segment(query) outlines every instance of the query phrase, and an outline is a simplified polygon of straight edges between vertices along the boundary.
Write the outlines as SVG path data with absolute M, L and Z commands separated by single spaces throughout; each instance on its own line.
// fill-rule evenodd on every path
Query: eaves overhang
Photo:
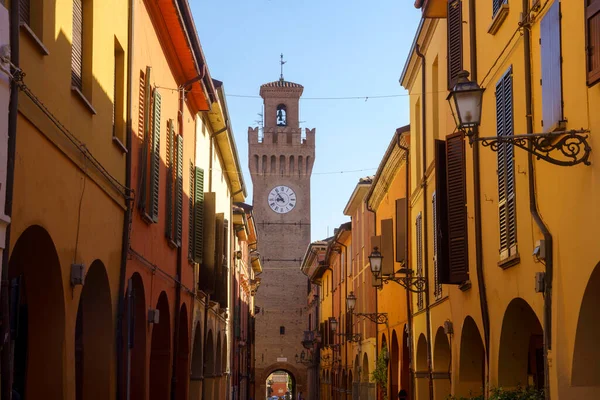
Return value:
M 243 178 L 243 174 L 229 116 L 222 82 L 215 80 L 217 89 L 218 100 L 213 103 L 211 109 L 208 113 L 208 118 L 212 128 L 215 141 L 223 160 L 225 169 L 225 174 L 231 184 L 232 197 L 234 202 L 243 202 L 247 195 L 247 189 Z
M 417 45 L 421 54 L 425 54 L 430 43 L 438 23 L 439 19 L 426 18 L 422 18 L 419 24 L 401 75 L 399 81 L 402 87 L 410 91 L 411 88 L 418 71 L 420 70 L 420 61 L 417 55 Z
M 190 8 L 187 0 L 156 0 L 145 2 L 152 19 L 158 35 L 165 49 L 166 56 L 174 67 L 178 85 L 187 91 L 187 99 L 191 108 L 196 112 L 209 110 L 213 100 L 215 91 L 193 20 Z
M 372 183 L 372 177 L 365 178 L 361 178 L 356 186 L 349 199 L 344 209 L 344 215 L 352 217 L 357 208 L 363 200 L 370 187 Z
M 408 155 L 406 148 L 409 148 L 409 137 L 405 134 L 410 132 L 410 124 L 396 130 L 388 147 L 384 156 L 381 161 L 368 193 L 366 197 L 366 201 L 369 209 L 376 211 L 387 193 L 394 179 L 402 165 L 407 165 Z
M 313 277 L 316 272 L 318 265 L 324 258 L 325 253 L 329 244 L 329 240 L 322 240 L 320 241 L 316 241 L 310 244 L 309 245 L 306 251 L 302 261 L 301 268 L 302 273 L 308 277 L 313 282 Z

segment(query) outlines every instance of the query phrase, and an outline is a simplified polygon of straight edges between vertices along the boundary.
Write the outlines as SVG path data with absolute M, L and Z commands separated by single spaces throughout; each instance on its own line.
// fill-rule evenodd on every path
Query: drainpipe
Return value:
M 1 398 L 11 400 L 11 395 L 13 376 L 12 349 L 10 334 L 9 295 L 10 287 L 8 275 L 9 254 L 12 224 L 7 225 L 5 238 L 6 242 L 2 257 L 1 288 L 2 318 L 2 332 L 4 339 L 2 343 L 1 364 Z M 18 113 L 18 88 L 15 82 L 11 79 L 8 130 L 7 172 L 6 183 L 5 215 L 10 218 L 12 214 L 15 163 Z M 10 36 L 11 62 L 15 67 L 19 67 L 19 26 L 20 22 L 19 7 L 13 1 L 10 8 Z
M 124 355 L 123 325 L 124 309 L 125 305 L 124 302 L 127 260 L 128 252 L 130 244 L 130 227 L 132 215 L 133 199 L 131 187 L 132 151 L 132 98 L 133 76 L 133 63 L 134 7 L 134 0 L 129 0 L 128 29 L 128 69 L 127 74 L 128 78 L 127 93 L 126 140 L 126 162 L 125 185 L 127 189 L 126 209 L 123 222 L 121 262 L 120 266 L 118 300 L 117 308 L 118 312 L 117 318 L 116 335 L 117 366 L 116 371 L 117 375 L 116 380 L 117 399 L 122 398 L 124 393 L 126 400 L 130 397 L 131 350 L 133 343 L 129 344 L 129 337 L 128 339 L 125 378 L 123 373 Z M 129 314 L 128 318 L 131 319 L 133 315 Z M 130 306 L 130 311 L 136 308 Z M 132 298 L 130 295 L 128 299 L 130 302 Z
M 475 142 L 472 147 L 473 151 L 473 174 L 474 196 L 475 232 L 476 266 L 479 297 L 484 335 L 485 353 L 485 363 L 484 392 L 488 391 L 489 383 L 489 358 L 490 336 L 490 329 L 489 312 L 483 267 L 481 202 L 480 173 L 480 146 L 479 142 Z M 476 0 L 470 0 L 469 5 L 469 23 L 470 45 L 470 59 L 471 79 L 476 83 L 478 79 L 477 68 L 476 12 Z M 476 138 L 478 135 L 478 127 L 474 127 L 474 134 Z
M 405 266 L 410 265 L 409 260 L 409 247 L 410 235 L 409 237 L 410 223 L 409 213 L 410 211 L 409 199 L 410 175 L 409 164 L 410 148 L 401 145 L 401 137 L 410 133 L 397 134 L 397 145 L 400 149 L 404 150 L 406 155 L 405 170 L 405 185 L 407 198 L 405 204 L 406 222 L 405 253 L 406 257 Z M 413 389 L 415 386 L 414 378 L 415 379 L 413 364 L 413 340 L 412 317 L 412 298 L 410 290 L 405 290 L 406 294 L 407 310 L 407 328 L 409 360 L 409 382 L 410 386 L 407 389 L 411 400 L 414 399 Z
M 427 119 L 426 78 L 426 62 L 425 55 L 421 53 L 419 44 L 417 44 L 415 50 L 417 55 L 421 60 L 422 90 L 422 161 L 423 176 L 421 185 L 423 190 L 423 238 L 424 242 L 423 251 L 423 268 L 426 279 L 425 293 L 426 329 L 427 343 L 428 341 L 427 352 L 428 373 L 429 383 L 429 399 L 433 400 L 433 383 L 432 360 L 431 325 L 428 271 L 429 264 L 428 253 L 428 225 L 427 212 L 428 208 L 427 189 L 427 179 L 426 172 L 427 168 L 426 125 Z
M 553 260 L 553 238 L 547 226 L 544 222 L 538 210 L 537 199 L 535 188 L 535 178 L 534 159 L 531 150 L 533 150 L 533 144 L 529 141 L 528 164 L 529 196 L 530 210 L 532 216 L 536 224 L 542 233 L 545 241 L 546 249 L 544 302 L 543 335 L 544 371 L 544 391 L 546 400 L 550 400 L 549 373 L 548 351 L 551 349 L 552 307 Z M 526 19 L 523 25 L 524 46 L 525 87 L 526 101 L 526 110 L 527 132 L 534 132 L 533 121 L 532 101 L 531 60 L 531 34 L 529 25 L 529 0 L 523 0 L 523 15 Z

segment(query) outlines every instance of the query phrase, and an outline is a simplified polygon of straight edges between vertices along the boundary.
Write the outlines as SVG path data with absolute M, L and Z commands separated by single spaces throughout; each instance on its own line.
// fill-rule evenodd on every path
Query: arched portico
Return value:
M 434 395 L 435 400 L 445 400 L 450 395 L 451 387 L 450 377 L 451 367 L 451 352 L 448 340 L 443 327 L 439 327 L 436 333 L 434 345 L 433 360 Z
M 472 317 L 467 316 L 464 321 L 462 328 L 460 343 L 459 373 L 455 389 L 455 395 L 465 396 L 474 395 L 474 396 L 483 394 L 483 389 L 485 385 L 485 352 L 482 339 L 477 326 Z
M 12 309 L 18 311 L 13 317 L 19 322 L 12 338 L 14 342 L 14 371 L 13 388 L 23 397 L 34 399 L 40 398 L 61 399 L 65 397 L 65 389 L 63 385 L 65 381 L 65 300 L 60 261 L 52 239 L 48 232 L 40 226 L 34 225 L 26 229 L 21 235 L 14 246 L 9 262 L 10 297 L 12 301 Z
M 160 295 L 156 307 L 159 312 L 159 324 L 152 324 L 151 354 L 150 357 L 150 387 L 149 394 L 150 400 L 163 400 L 169 397 L 170 393 L 171 369 L 171 331 L 169 302 L 166 294 L 163 290 Z
M 96 260 L 91 265 L 86 275 L 83 288 L 80 297 L 75 328 L 75 368 L 76 400 L 91 399 L 103 400 L 111 397 L 113 389 L 111 385 L 111 367 L 113 351 L 114 333 L 112 318 L 112 307 L 109 282 L 105 267 L 101 261 Z
M 595 268 L 591 275 L 585 290 L 582 301 L 577 324 L 573 357 L 573 362 L 571 378 L 571 385 L 578 388 L 581 392 L 581 398 L 600 398 L 600 346 L 598 346 L 598 340 L 600 337 L 600 324 L 598 321 L 598 308 L 600 304 L 600 263 Z
M 534 311 L 523 298 L 515 298 L 509 304 L 504 315 L 500 340 L 498 374 L 498 385 L 505 388 L 513 388 L 519 386 L 527 386 L 529 382 L 533 382 L 534 386 L 541 390 L 544 386 L 544 377 L 542 327 Z

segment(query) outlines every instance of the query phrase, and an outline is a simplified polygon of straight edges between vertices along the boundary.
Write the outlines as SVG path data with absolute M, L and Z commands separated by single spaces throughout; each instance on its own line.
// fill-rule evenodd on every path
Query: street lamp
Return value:
M 351 291 L 346 300 L 347 304 L 347 308 L 350 312 L 351 314 L 354 310 L 356 305 L 356 301 L 357 299 L 353 292 L 354 291 Z
M 426 279 L 423 277 L 412 277 L 412 269 L 408 268 L 403 268 L 392 274 L 384 275 L 381 272 L 381 262 L 383 257 L 379 251 L 378 247 L 374 247 L 373 251 L 369 256 L 371 270 L 375 278 L 375 282 L 381 281 L 381 284 L 374 283 L 374 286 L 381 289 L 384 282 L 386 284 L 391 281 L 399 284 L 409 291 L 417 293 L 425 292 L 426 288 Z
M 458 130 L 466 130 L 468 135 L 472 135 L 472 129 L 480 125 L 481 117 L 483 94 L 484 90 L 475 82 L 468 80 L 469 72 L 462 70 L 457 74 L 457 81 L 447 98 L 449 102 Z
M 377 324 L 387 324 L 388 320 L 388 313 L 354 313 L 355 304 L 357 299 L 352 290 L 347 298 L 348 309 L 352 315 L 359 317 L 364 317 Z
M 383 257 L 377 246 L 376 246 L 368 257 L 369 258 L 370 266 L 372 272 L 376 277 L 381 271 L 381 269 Z
M 469 73 L 463 70 L 458 75 L 458 80 L 447 98 L 455 120 L 457 130 L 464 131 L 471 145 L 475 142 L 481 142 L 484 147 L 489 147 L 493 152 L 504 148 L 503 144 L 514 145 L 532 154 L 536 157 L 555 165 L 564 166 L 573 166 L 578 164 L 591 165 L 589 159 L 591 148 L 587 140 L 589 129 L 567 130 L 559 130 L 542 133 L 506 134 L 500 136 L 476 137 L 475 131 L 481 122 L 482 102 L 484 89 L 475 82 L 468 80 Z
M 331 330 L 335 332 L 336 330 L 337 332 L 338 321 L 337 321 L 334 316 L 332 319 L 331 317 L 329 321 Z

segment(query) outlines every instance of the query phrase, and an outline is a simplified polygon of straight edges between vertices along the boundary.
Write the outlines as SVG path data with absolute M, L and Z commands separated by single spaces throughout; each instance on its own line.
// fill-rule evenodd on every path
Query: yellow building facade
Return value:
M 407 218 L 409 207 L 407 196 L 407 190 L 410 178 L 408 161 L 410 142 L 410 127 L 406 126 L 396 130 L 374 178 L 366 199 L 367 208 L 375 212 L 376 228 L 369 252 L 377 245 L 383 256 L 382 274 L 393 274 L 407 265 L 409 257 L 408 247 L 409 229 Z M 379 288 L 377 292 L 377 314 L 370 316 L 377 321 L 378 337 L 378 352 L 387 352 L 388 362 L 387 386 L 379 388 L 380 393 L 391 399 L 397 398 L 400 393 L 408 395 L 410 391 L 410 352 L 408 347 L 410 330 L 407 305 L 410 303 L 411 293 L 397 283 L 376 281 Z
M 9 237 L 10 251 L 6 279 L 11 280 L 11 317 L 19 323 L 12 332 L 10 346 L 4 346 L 3 351 L 14 351 L 13 377 L 3 371 L 3 398 L 11 388 L 22 396 L 29 398 L 74 399 L 78 396 L 101 399 L 113 398 L 116 391 L 116 357 L 115 330 L 121 266 L 123 224 L 129 192 L 126 186 L 126 150 L 124 146 L 126 110 L 126 81 L 128 42 L 128 2 L 112 0 L 107 2 L 11 2 L 10 11 L 20 6 L 18 24 L 12 17 L 11 26 L 19 31 L 19 43 L 12 43 L 12 76 L 19 86 L 18 111 L 11 196 L 12 218 Z
M 428 292 L 413 299 L 416 399 L 444 399 L 448 395 L 465 396 L 494 393 L 495 388 L 513 389 L 529 386 L 547 398 L 597 398 L 600 392 L 600 369 L 593 337 L 599 337 L 598 324 L 592 319 L 592 304 L 598 304 L 599 271 L 597 250 L 591 242 L 598 234 L 595 221 L 599 182 L 592 154 L 599 144 L 593 133 L 599 122 L 595 107 L 598 101 L 596 50 L 585 43 L 598 43 L 598 7 L 570 1 L 507 2 L 443 1 L 419 1 L 423 15 L 400 81 L 410 94 L 411 152 L 411 223 L 416 231 L 411 235 L 412 267 L 416 274 L 428 278 Z M 446 98 L 462 70 L 469 70 L 471 79 L 484 88 L 480 129 L 467 131 L 474 141 L 458 130 Z M 552 133 L 544 146 L 516 141 L 513 135 Z M 569 140 L 572 147 L 561 147 L 562 140 Z

